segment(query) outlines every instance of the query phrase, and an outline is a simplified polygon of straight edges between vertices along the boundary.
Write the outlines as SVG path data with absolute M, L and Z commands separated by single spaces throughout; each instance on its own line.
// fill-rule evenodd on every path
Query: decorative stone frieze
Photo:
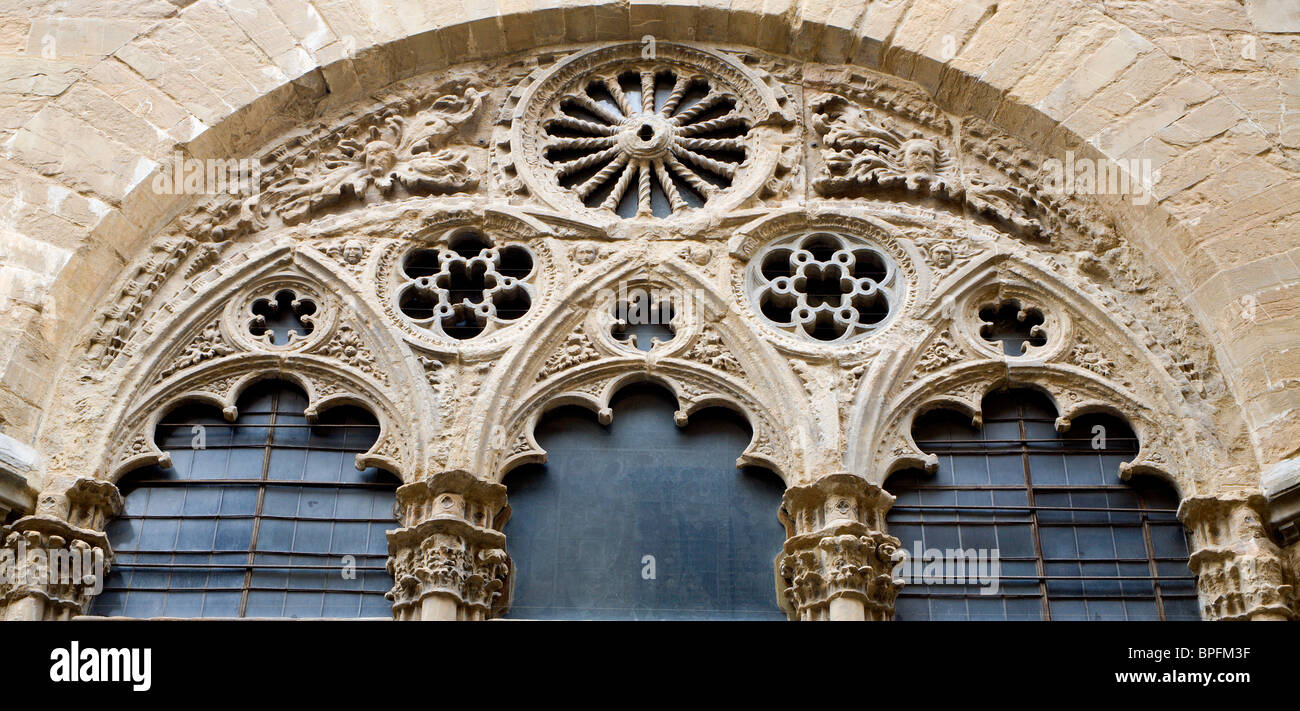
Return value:
M 1297 618 L 1295 591 L 1287 575 L 1287 562 L 1282 551 L 1268 536 L 1266 528 L 1266 501 L 1262 493 L 1244 493 L 1186 498 L 1179 507 L 1178 518 L 1191 530 L 1194 544 L 1188 567 L 1196 574 L 1203 618 L 1213 620 L 1291 620 Z
M 423 480 L 400 487 L 397 492 L 397 512 L 401 528 L 388 532 L 389 558 L 387 569 L 396 582 L 387 596 L 393 603 L 396 620 L 483 620 L 500 613 L 508 606 L 510 563 L 501 529 L 509 518 L 505 486 L 481 480 L 464 471 L 454 470 L 436 473 Z
M 853 474 L 837 473 L 820 478 L 815 484 L 788 488 L 779 514 L 789 536 L 778 559 L 777 569 L 782 582 L 781 601 L 791 620 L 892 620 L 895 598 L 904 581 L 894 577 L 894 569 L 905 557 L 899 540 L 882 531 L 885 514 L 894 498 L 882 489 Z
M 66 620 L 83 612 L 91 600 L 102 588 L 113 554 L 103 530 L 108 520 L 122 510 L 122 498 L 112 483 L 80 478 L 62 495 L 42 495 L 36 513 L 19 519 L 11 525 L 0 527 L 0 620 Z

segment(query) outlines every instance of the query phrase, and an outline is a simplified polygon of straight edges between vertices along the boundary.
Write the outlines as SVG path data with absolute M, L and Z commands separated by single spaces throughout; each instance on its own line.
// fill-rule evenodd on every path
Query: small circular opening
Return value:
M 637 134 L 640 139 L 644 141 L 648 141 L 654 137 L 654 129 L 648 124 L 642 124 Z

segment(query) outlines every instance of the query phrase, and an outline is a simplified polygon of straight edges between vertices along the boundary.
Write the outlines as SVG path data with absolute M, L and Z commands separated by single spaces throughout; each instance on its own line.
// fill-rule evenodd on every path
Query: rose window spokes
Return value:
M 1047 332 L 1044 327 L 1045 317 L 1039 309 L 1031 307 L 1022 307 L 1018 301 L 1010 299 L 997 304 L 988 305 L 980 309 L 979 318 L 983 322 L 979 329 L 981 337 L 992 344 L 1000 344 L 1004 354 L 1010 356 L 1018 356 L 1026 354 L 1030 347 L 1040 347 L 1047 343 Z
M 534 259 L 527 249 L 519 245 L 496 246 L 483 234 L 474 230 L 465 230 L 453 236 L 444 249 L 418 249 L 409 253 L 403 262 L 399 276 L 403 283 L 398 287 L 397 304 L 402 313 L 416 324 L 457 339 L 469 339 L 481 334 L 492 324 L 508 324 L 523 316 L 532 304 L 532 292 L 527 280 L 533 272 Z
M 900 298 L 897 271 L 892 262 L 882 251 L 849 236 L 826 232 L 816 232 L 779 240 L 760 251 L 750 262 L 748 277 L 750 295 L 756 309 L 769 324 L 800 338 L 826 342 L 848 342 L 867 335 L 881 327 Z
M 587 207 L 611 210 L 624 217 L 651 216 L 662 217 L 704 205 L 720 191 L 730 187 L 747 156 L 744 140 L 751 126 L 734 94 L 713 80 L 666 66 L 650 66 L 590 76 L 582 88 L 566 95 L 559 100 L 556 114 L 544 123 L 543 156 L 550 164 L 561 187 L 572 191 Z
M 274 346 L 289 345 L 306 337 L 314 330 L 313 315 L 317 310 L 315 302 L 307 297 L 300 298 L 292 289 L 281 289 L 269 297 L 260 297 L 253 300 L 249 307 L 248 331 L 254 337 Z

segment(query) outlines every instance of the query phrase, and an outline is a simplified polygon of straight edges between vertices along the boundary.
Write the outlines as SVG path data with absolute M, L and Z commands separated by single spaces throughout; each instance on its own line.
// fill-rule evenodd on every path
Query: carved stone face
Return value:
M 954 256 L 952 250 L 949 246 L 942 244 L 932 246 L 931 253 L 932 259 L 936 267 L 940 269 L 944 269 L 950 266 L 954 260 Z
M 385 141 L 375 140 L 366 144 L 365 151 L 366 169 L 370 176 L 377 178 L 383 177 L 395 167 L 397 158 L 394 146 Z
M 573 254 L 575 261 L 582 265 L 589 265 L 596 261 L 597 255 L 597 251 L 595 245 L 578 245 L 574 250 Z
M 363 255 L 363 251 L 361 243 L 356 240 L 349 240 L 344 244 L 343 251 L 343 258 L 346 263 L 352 265 L 358 264 L 361 260 Z
M 902 163 L 905 170 L 910 174 L 918 174 L 933 175 L 937 173 L 938 157 L 938 147 L 931 139 L 918 138 L 905 141 L 900 149 L 902 156 Z

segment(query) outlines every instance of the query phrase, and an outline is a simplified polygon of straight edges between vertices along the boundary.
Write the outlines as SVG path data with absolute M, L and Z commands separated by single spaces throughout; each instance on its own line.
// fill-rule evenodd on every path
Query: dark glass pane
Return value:
M 1118 478 L 1121 463 L 1132 460 L 1139 449 L 1136 436 L 1123 420 L 1098 413 L 1077 417 L 1067 433 L 1056 432 L 1056 411 L 1047 396 L 1026 389 L 991 392 L 982 403 L 983 428 L 973 429 L 967 416 L 955 412 L 933 411 L 918 418 L 912 436 L 923 451 L 940 455 L 937 475 L 913 471 L 896 473 L 887 483 L 896 500 L 887 522 L 913 558 L 953 548 L 996 552 L 1002 569 L 998 589 L 971 584 L 970 578 L 939 584 L 913 585 L 900 595 L 899 619 L 1038 619 L 1046 592 L 1053 619 L 1159 619 L 1158 593 L 1164 601 L 1164 619 L 1196 618 L 1194 581 L 1185 566 L 1188 554 L 1186 532 L 1176 518 L 1177 494 L 1164 482 L 1140 475 L 1127 484 Z M 1026 460 L 1033 489 L 1025 484 Z M 1040 584 L 1038 565 L 1048 580 Z
M 685 429 L 673 425 L 673 399 L 658 389 L 635 387 L 623 391 L 614 406 L 614 423 L 601 428 L 589 412 L 566 409 L 549 413 L 538 428 L 537 439 L 548 452 L 548 464 L 519 468 L 507 477 L 513 514 L 507 529 L 516 571 L 511 617 L 557 619 L 781 619 L 772 578 L 773 561 L 785 537 L 776 517 L 784 485 L 769 472 L 735 469 L 735 461 L 751 438 L 741 418 L 720 411 L 695 414 Z
M 118 558 L 91 613 L 134 616 L 212 617 L 345 616 L 389 616 L 391 608 L 383 596 L 392 583 L 384 567 L 387 529 L 395 527 L 392 476 L 373 468 L 359 473 L 353 465 L 356 455 L 373 445 L 379 429 L 367 412 L 350 406 L 323 412 L 316 426 L 308 426 L 303 415 L 305 394 L 272 380 L 254 385 L 239 398 L 239 418 L 233 425 L 209 407 L 186 406 L 169 413 L 156 434 L 157 443 L 172 455 L 173 469 L 145 468 L 119 481 L 127 505 L 122 517 L 108 524 L 108 534 Z M 379 484 L 385 487 L 363 489 L 269 485 L 265 481 L 303 480 Z M 344 556 L 351 556 L 362 569 L 350 578 L 344 576 Z M 333 522 L 339 518 L 361 519 L 353 522 Z M 247 480 L 236 483 L 219 483 L 228 479 Z

